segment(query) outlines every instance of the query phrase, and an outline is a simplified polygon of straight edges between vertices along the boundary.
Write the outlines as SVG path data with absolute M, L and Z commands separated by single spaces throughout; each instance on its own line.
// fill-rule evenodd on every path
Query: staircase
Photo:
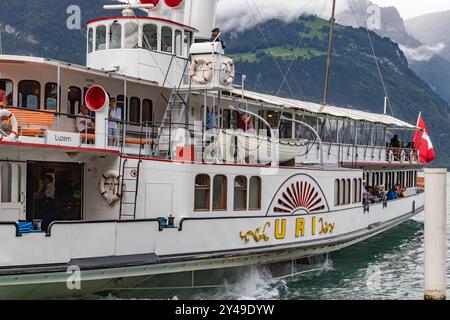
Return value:
M 137 202 L 138 192 L 140 173 L 140 167 L 143 160 L 138 160 L 137 166 L 127 166 L 128 160 L 124 159 L 122 166 L 121 175 L 123 177 L 122 181 L 121 192 L 122 197 L 120 203 L 119 220 L 132 220 L 136 219 L 136 206 Z

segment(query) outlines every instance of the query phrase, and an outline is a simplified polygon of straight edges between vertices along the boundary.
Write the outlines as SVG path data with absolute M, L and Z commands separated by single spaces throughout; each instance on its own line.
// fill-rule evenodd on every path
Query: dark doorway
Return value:
M 47 181 L 51 180 L 54 186 L 54 210 L 55 220 L 71 221 L 76 220 L 82 220 L 83 178 L 83 165 L 71 163 L 39 162 L 27 162 L 27 221 L 42 220 L 44 215 L 45 191 Z M 51 178 L 46 181 L 46 177 Z

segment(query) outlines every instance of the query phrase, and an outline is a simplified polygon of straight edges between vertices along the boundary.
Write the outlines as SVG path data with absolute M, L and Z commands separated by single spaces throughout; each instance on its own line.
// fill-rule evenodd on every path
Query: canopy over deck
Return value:
M 380 123 L 389 126 L 393 126 L 414 129 L 420 129 L 415 126 L 394 117 L 387 115 L 373 113 L 347 108 L 337 107 L 329 105 L 324 105 L 316 103 L 278 97 L 260 93 L 245 91 L 244 96 L 245 98 L 289 109 L 295 109 L 305 111 L 312 113 L 325 115 L 342 118 L 349 118 L 358 121 L 365 121 L 375 123 Z M 235 96 L 242 96 L 242 91 L 238 89 L 234 89 L 231 93 Z

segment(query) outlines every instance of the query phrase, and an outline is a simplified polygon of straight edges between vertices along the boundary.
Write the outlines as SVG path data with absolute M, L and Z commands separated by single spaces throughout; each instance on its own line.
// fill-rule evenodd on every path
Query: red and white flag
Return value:
M 435 159 L 435 153 L 433 145 L 430 138 L 428 134 L 428 130 L 422 117 L 420 113 L 418 120 L 417 127 L 422 128 L 424 131 L 417 130 L 414 136 L 414 144 L 415 148 L 419 150 L 420 157 L 420 161 L 427 164 L 431 162 Z

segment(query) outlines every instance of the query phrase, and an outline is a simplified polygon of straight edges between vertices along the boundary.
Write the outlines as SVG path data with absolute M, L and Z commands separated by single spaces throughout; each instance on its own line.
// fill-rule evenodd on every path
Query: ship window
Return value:
M 112 49 L 117 49 L 121 48 L 121 41 L 122 27 L 119 23 L 115 22 L 110 26 L 109 37 L 109 48 Z
M 249 209 L 252 210 L 260 210 L 261 208 L 261 190 L 262 182 L 260 177 L 251 177 L 249 185 Z
M 128 98 L 126 102 L 124 96 L 125 95 L 118 95 L 116 101 L 117 101 L 116 105 L 117 111 L 120 116 L 119 118 L 122 120 L 124 120 L 124 116 L 125 104 L 129 105 L 128 104 Z
M 2 90 L 6 92 L 6 105 L 12 105 L 13 103 L 12 98 L 13 100 L 13 82 L 10 80 L 4 79 L 0 79 L 0 90 Z
M 11 164 L 7 163 L 1 165 L 1 169 L 0 173 L 1 175 L 1 202 L 4 203 L 11 203 L 12 201 L 12 168 Z
M 144 99 L 142 105 L 142 122 L 152 122 L 153 120 L 153 104 L 152 100 L 148 99 Z
M 345 205 L 346 201 L 345 202 L 346 186 L 345 179 L 342 179 L 341 182 L 341 190 L 339 202 L 341 205 Z
M 352 180 L 348 179 L 346 181 L 347 185 L 346 186 L 346 204 L 351 204 L 351 181 Z
M 183 55 L 182 54 L 182 32 L 180 30 L 176 30 L 175 33 L 175 54 L 179 56 Z
M 157 35 L 158 33 L 157 26 L 156 26 L 152 24 L 148 24 L 143 26 L 143 37 L 142 44 L 143 42 L 143 47 L 148 50 L 157 50 L 158 41 L 158 37 Z
M 359 202 L 357 201 L 358 197 L 358 181 L 357 179 L 353 179 L 353 203 Z
M 340 204 L 340 180 L 336 179 L 338 180 L 335 180 L 335 206 L 339 206 Z
M 192 46 L 192 32 L 189 31 L 185 31 L 185 38 L 184 42 L 186 46 L 187 54 L 189 55 L 191 44 Z
M 45 86 L 45 104 L 44 106 L 46 110 L 50 110 L 55 111 L 57 110 L 57 101 L 58 97 L 57 92 L 57 84 L 55 83 L 47 83 Z
M 195 211 L 209 211 L 210 207 L 210 177 L 207 175 L 201 174 L 196 177 L 195 182 L 195 192 L 194 203 Z
M 67 110 L 68 113 L 74 115 L 78 114 L 80 111 L 81 102 L 82 96 L 81 89 L 77 87 L 69 87 L 68 91 Z
M 98 26 L 96 30 L 96 50 L 105 50 L 106 48 L 106 26 Z
M 213 210 L 217 211 L 226 210 L 227 208 L 227 179 L 224 175 L 218 175 L 214 177 L 213 184 Z
M 89 28 L 88 35 L 88 53 L 94 52 L 93 51 L 93 45 L 94 47 L 93 42 L 94 42 L 93 29 L 91 28 Z
M 36 81 L 26 80 L 19 82 L 18 88 L 19 99 L 19 107 L 23 108 L 32 109 L 36 109 L 34 110 L 40 109 L 40 100 L 41 92 L 40 83 Z
M 140 99 L 136 97 L 132 97 L 130 100 L 128 116 L 129 122 L 138 123 L 140 123 Z
M 235 178 L 234 187 L 234 210 L 237 211 L 242 211 L 247 209 L 247 178 L 244 176 L 239 176 Z
M 168 27 L 163 27 L 161 30 L 161 51 L 172 53 L 172 29 Z
M 136 48 L 138 47 L 139 33 L 139 28 L 137 24 L 133 22 L 129 22 L 125 24 L 125 42 L 124 47 L 127 48 Z

